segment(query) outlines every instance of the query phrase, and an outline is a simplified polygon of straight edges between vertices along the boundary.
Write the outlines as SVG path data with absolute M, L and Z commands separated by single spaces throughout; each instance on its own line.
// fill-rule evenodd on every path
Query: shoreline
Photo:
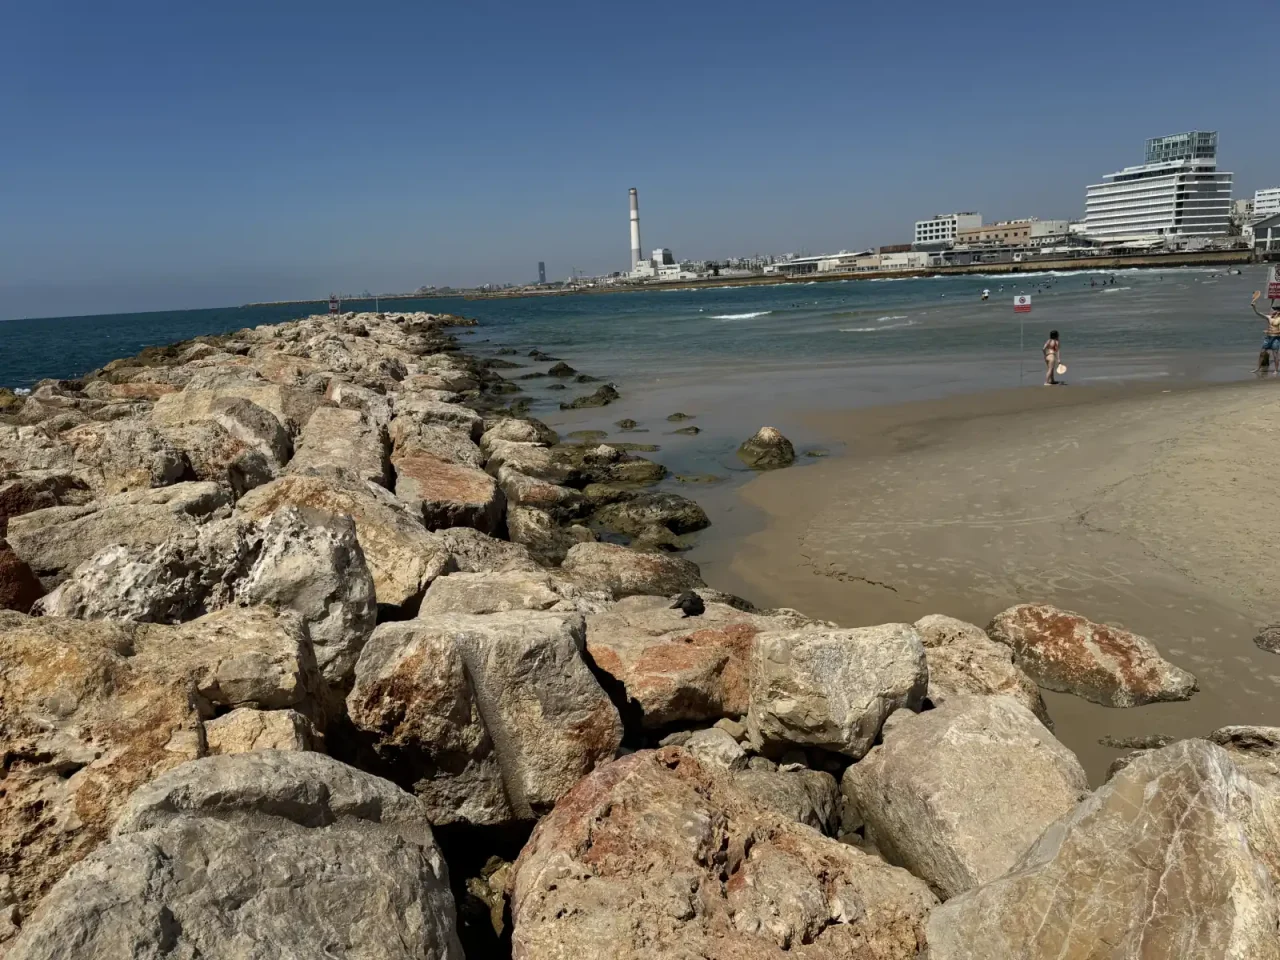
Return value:
M 938 612 L 981 625 L 1015 603 L 1048 603 L 1149 636 L 1165 657 L 1200 677 L 1200 691 L 1188 701 L 1112 710 L 1063 694 L 1044 693 L 1058 737 L 1075 752 L 1096 784 L 1120 751 L 1097 744 L 1102 735 L 1200 737 L 1216 727 L 1280 717 L 1280 661 L 1251 643 L 1259 627 L 1280 617 L 1280 600 L 1267 585 L 1271 537 L 1255 530 L 1256 505 L 1267 502 L 1270 480 L 1280 468 L 1280 414 L 1273 412 L 1278 383 L 1103 386 L 1074 391 L 1002 390 L 849 411 L 810 411 L 808 422 L 846 450 L 803 471 L 764 474 L 738 492 L 757 524 L 739 544 L 719 544 L 717 566 L 731 572 L 723 588 L 745 591 L 767 603 L 786 603 L 847 626 L 915 619 Z
M 1104 256 L 1055 260 L 1045 259 L 1014 263 L 996 263 L 941 267 L 917 270 L 851 272 L 847 271 L 832 271 L 791 276 L 763 275 L 729 278 L 708 278 L 695 280 L 642 283 L 543 291 L 523 289 L 516 291 L 459 295 L 467 301 L 573 295 L 782 285 L 867 280 L 925 279 L 935 277 L 977 275 L 1010 276 L 1047 272 L 1080 273 L 1133 269 L 1171 269 L 1190 266 L 1249 265 L 1255 261 L 1251 250 L 1155 255 Z

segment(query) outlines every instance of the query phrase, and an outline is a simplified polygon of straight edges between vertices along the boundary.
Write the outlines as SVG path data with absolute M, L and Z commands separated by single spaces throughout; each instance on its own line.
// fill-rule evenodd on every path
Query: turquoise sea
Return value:
M 483 300 L 421 299 L 384 302 L 383 309 L 446 311 L 477 317 L 483 325 L 466 336 L 479 347 L 540 347 L 618 383 L 705 379 L 749 371 L 863 370 L 869 383 L 892 368 L 904 371 L 900 380 L 908 395 L 913 380 L 990 387 L 1011 381 L 1021 363 L 1023 379 L 1039 377 L 1039 348 L 1050 326 L 1062 331 L 1064 357 L 1084 379 L 1166 376 L 1221 378 L 1242 375 L 1256 351 L 1259 325 L 1248 308 L 1249 293 L 1263 284 L 1262 268 L 1247 268 L 1241 277 L 1213 268 L 1105 273 L 806 283 L 778 286 Z M 0 324 L 0 386 L 29 387 L 41 378 L 70 378 L 146 346 L 295 318 L 323 310 L 323 304 L 244 307 L 7 321 Z M 1012 313 L 1012 298 L 1021 292 L 1033 295 L 1033 311 L 1028 317 Z M 345 307 L 372 310 L 372 303 L 351 301 Z M 859 376 L 840 379 L 856 392 Z

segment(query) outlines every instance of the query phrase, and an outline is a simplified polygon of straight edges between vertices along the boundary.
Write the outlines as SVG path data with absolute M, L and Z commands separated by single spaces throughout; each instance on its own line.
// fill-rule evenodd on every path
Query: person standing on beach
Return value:
M 1261 351 L 1269 351 L 1272 366 L 1276 375 L 1280 376 L 1280 309 L 1275 306 L 1273 302 L 1270 314 L 1263 314 L 1256 305 L 1261 296 L 1261 291 L 1255 291 L 1251 301 L 1251 307 L 1254 313 L 1267 322 L 1267 326 Z M 1260 369 L 1262 373 L 1266 373 L 1266 365 L 1262 362 Z
M 1058 330 L 1052 330 L 1042 349 L 1046 365 L 1045 386 L 1057 385 L 1058 382 L 1055 377 L 1056 368 L 1060 361 L 1060 345 L 1059 334 Z

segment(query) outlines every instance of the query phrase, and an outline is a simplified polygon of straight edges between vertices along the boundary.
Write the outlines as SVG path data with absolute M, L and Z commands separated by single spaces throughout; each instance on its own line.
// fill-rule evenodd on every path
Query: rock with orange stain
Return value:
M 394 778 L 423 797 L 432 810 L 434 823 L 498 824 L 539 817 L 599 763 L 612 759 L 621 743 L 622 726 L 616 709 L 582 658 L 585 626 L 580 615 L 523 610 L 481 615 L 443 614 L 379 626 L 362 652 L 347 705 L 354 724 L 374 736 L 374 746 Z
M 754 637 L 764 632 L 796 629 L 812 622 L 791 612 L 768 615 L 748 613 L 723 603 L 707 602 L 702 616 L 686 617 L 663 596 L 631 596 L 616 603 L 607 612 L 587 617 L 587 648 L 596 666 L 620 685 L 639 725 L 652 730 L 678 722 L 693 723 L 746 715 L 748 704 L 748 666 Z
M 501 525 L 506 501 L 504 495 L 492 477 L 479 467 L 449 462 L 426 449 L 411 445 L 397 450 L 391 460 L 395 475 L 394 489 L 397 497 L 421 515 L 427 528 L 433 530 L 452 527 L 471 527 L 489 535 L 496 532 Z
M 656 957 L 697 957 L 706 960 L 781 960 L 792 956 L 816 960 L 914 960 L 925 945 L 924 925 L 936 900 L 923 882 L 869 854 L 835 841 L 759 804 L 724 772 L 702 764 L 684 749 L 673 747 L 633 754 L 602 767 L 581 782 L 539 823 L 516 863 L 512 886 L 513 954 L 523 960 L 599 957 L 627 960 Z
M 132 791 L 166 769 L 207 753 L 204 723 L 229 708 L 248 707 L 315 713 L 320 681 L 306 630 L 297 614 L 276 616 L 263 608 L 225 610 L 178 627 L 147 624 L 91 622 L 0 612 L 0 741 L 4 746 L 6 768 L 0 798 L 0 874 L 9 874 L 19 911 L 24 914 L 65 871 L 101 842 Z
M 673 597 L 681 592 L 705 587 L 698 566 L 690 560 L 663 553 L 639 552 L 611 543 L 583 543 L 570 548 L 561 566 L 564 572 L 587 585 L 608 590 L 617 598 L 639 595 L 649 595 Z
M 1163 659 L 1151 641 L 1118 627 L 1092 622 L 1083 616 L 1048 605 L 1023 604 L 998 614 L 988 628 L 989 636 L 1013 649 L 1015 663 L 1043 688 L 1073 694 L 1108 707 L 1131 707 L 1153 702 L 1187 700 L 1198 690 L 1196 677 Z

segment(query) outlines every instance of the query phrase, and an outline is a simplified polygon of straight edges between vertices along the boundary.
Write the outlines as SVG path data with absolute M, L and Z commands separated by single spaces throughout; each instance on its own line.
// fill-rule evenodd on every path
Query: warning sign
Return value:
M 1280 299 L 1280 262 L 1271 266 L 1268 273 L 1267 298 L 1271 300 L 1275 300 Z
M 1026 313 L 1031 312 L 1031 297 L 1028 295 L 1020 295 L 1014 297 L 1014 311 L 1020 313 Z

